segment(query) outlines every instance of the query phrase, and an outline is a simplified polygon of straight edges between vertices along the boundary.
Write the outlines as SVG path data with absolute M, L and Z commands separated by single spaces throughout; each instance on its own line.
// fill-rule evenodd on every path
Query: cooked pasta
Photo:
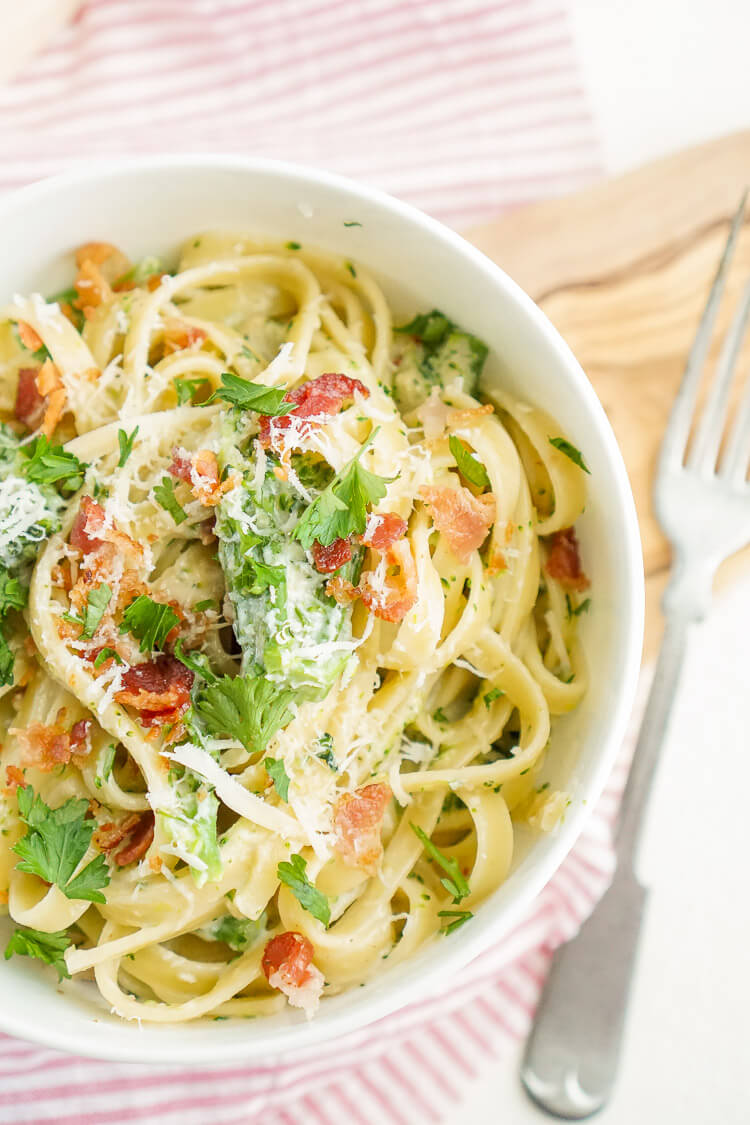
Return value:
M 108 243 L 80 247 L 72 289 L 49 298 L 16 296 L 0 313 L 0 569 L 2 757 L 0 895 L 15 926 L 6 953 L 37 957 L 65 976 L 92 977 L 109 1007 L 123 1018 L 167 1022 L 269 1014 L 289 1003 L 312 1015 L 322 998 L 360 984 L 431 940 L 460 941 L 476 907 L 502 883 L 511 868 L 516 822 L 549 831 L 564 813 L 568 795 L 538 784 L 553 716 L 573 709 L 586 691 L 586 667 L 576 636 L 577 618 L 590 606 L 573 524 L 584 508 L 586 462 L 544 412 L 481 380 L 487 347 L 436 309 L 397 323 L 379 286 L 361 266 L 295 243 L 269 245 L 236 234 L 208 233 L 189 239 L 173 272 L 151 258 L 134 264 Z

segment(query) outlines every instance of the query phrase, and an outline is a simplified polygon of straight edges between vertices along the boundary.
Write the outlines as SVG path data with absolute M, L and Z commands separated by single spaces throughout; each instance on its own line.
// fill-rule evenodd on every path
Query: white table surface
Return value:
M 750 664 L 745 636 L 750 619 L 750 577 L 717 599 L 711 619 L 694 628 L 667 746 L 652 802 L 639 866 L 650 895 L 618 1084 L 610 1104 L 595 1120 L 602 1125 L 749 1125 L 750 1107 L 750 729 L 745 708 L 750 688 Z M 750 4 L 745 0 L 569 0 L 581 63 L 602 138 L 607 169 L 615 173 L 692 143 L 750 125 L 750 81 L 747 62 L 750 39 Z M 537 1125 L 552 1120 L 530 1104 L 517 1078 L 521 1047 L 467 1087 L 464 1103 L 449 1115 L 452 1125 Z

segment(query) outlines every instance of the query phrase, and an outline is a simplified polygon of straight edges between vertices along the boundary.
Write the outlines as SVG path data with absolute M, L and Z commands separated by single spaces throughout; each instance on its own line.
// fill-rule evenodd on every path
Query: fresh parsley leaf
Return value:
M 591 604 L 591 598 L 589 597 L 585 598 L 579 605 L 573 608 L 569 597 L 566 593 L 566 600 L 568 604 L 568 613 L 569 617 L 576 617 L 589 611 Z
M 17 577 L 13 577 L 6 571 L 1 571 L 0 576 L 0 617 L 4 616 L 12 609 L 23 609 L 26 605 L 28 594 L 28 588 L 23 585 Z
M 226 372 L 221 375 L 222 386 L 215 391 L 210 400 L 219 398 L 242 410 L 250 410 L 273 417 L 279 417 L 289 413 L 296 407 L 293 402 L 285 400 L 286 389 L 270 387 L 244 379 L 230 372 Z
M 330 922 L 331 913 L 328 899 L 308 880 L 306 871 L 307 865 L 303 857 L 297 854 L 293 854 L 288 862 L 284 860 L 278 864 L 277 873 L 280 882 L 286 885 L 297 899 L 301 906 L 327 927 Z
M 14 655 L 5 637 L 4 632 L 0 628 L 0 685 L 4 686 L 11 685 L 14 680 Z
M 346 261 L 344 264 L 346 269 L 350 273 L 353 278 L 357 277 L 356 269 L 351 261 Z
M 241 919 L 228 914 L 210 924 L 210 935 L 213 940 L 223 942 L 236 952 L 244 952 L 256 943 L 265 930 L 266 918 L 265 913 L 257 920 Z
M 449 436 L 449 446 L 462 476 L 472 484 L 480 488 L 487 487 L 490 482 L 484 465 L 467 450 L 459 438 L 454 435 Z
M 301 249 L 301 243 L 294 241 L 288 241 L 285 245 L 287 249 L 291 250 L 296 251 Z
M 322 761 L 334 772 L 338 772 L 338 766 L 333 751 L 333 738 L 330 733 L 326 732 L 318 738 L 318 744 L 319 748 L 316 752 L 316 756 Z
M 257 597 L 271 587 L 277 589 L 285 585 L 285 568 L 271 566 L 254 559 L 248 559 L 252 572 L 252 578 L 246 592 Z
M 70 899 L 80 899 L 101 903 L 106 901 L 100 890 L 110 883 L 110 877 L 105 857 L 100 854 L 88 863 L 78 874 L 74 873 L 88 850 L 96 821 L 87 817 L 89 802 L 85 799 L 70 798 L 57 808 L 51 809 L 30 785 L 16 790 L 20 817 L 27 826 L 27 833 L 11 849 L 22 858 L 16 866 L 19 870 L 33 874 L 49 883 L 54 884 Z
M 263 763 L 268 774 L 272 780 L 275 788 L 281 798 L 284 802 L 288 802 L 290 780 L 286 772 L 284 761 L 281 759 L 270 758 L 266 757 Z
M 118 463 L 118 468 L 122 468 L 126 463 L 132 451 L 134 441 L 138 433 L 139 428 L 137 425 L 129 436 L 124 429 L 118 429 L 118 440 L 120 452 Z
M 506 693 L 503 690 L 498 688 L 493 688 L 483 695 L 483 699 L 486 709 L 489 710 L 492 702 L 501 697 Z
M 70 976 L 64 958 L 64 953 L 71 943 L 66 931 L 62 931 L 47 933 L 24 927 L 18 927 L 10 938 L 4 954 L 6 960 L 10 959 L 14 954 L 36 958 L 53 967 L 57 972 L 59 981 Z
M 451 320 L 436 308 L 429 313 L 416 315 L 411 321 L 401 326 L 394 326 L 395 332 L 416 337 L 421 342 L 426 345 L 438 345 L 456 327 Z
M 548 439 L 550 444 L 566 456 L 575 464 L 585 472 L 590 475 L 590 470 L 586 464 L 580 451 L 573 445 L 565 439 L 561 437 L 550 438 Z
M 210 387 L 210 381 L 206 378 L 196 378 L 192 379 L 179 377 L 174 377 L 173 382 L 177 398 L 178 405 L 184 405 L 195 400 L 196 395 L 205 387 Z
M 209 598 L 196 603 L 193 608 L 194 612 L 202 612 L 217 608 L 217 603 L 215 599 Z
M 81 487 L 88 466 L 71 453 L 66 451 L 62 445 L 50 446 L 46 435 L 40 435 L 32 444 L 23 448 L 23 452 L 29 459 L 23 468 L 27 479 L 38 484 L 51 484 L 60 483 L 63 488 L 71 492 L 76 491 Z
M 187 519 L 187 514 L 175 496 L 174 483 L 171 477 L 165 475 L 159 484 L 154 487 L 154 498 L 159 505 L 172 516 L 175 524 L 179 525 Z
M 293 533 L 306 549 L 310 549 L 316 540 L 324 546 L 330 545 L 337 538 L 347 538 L 353 534 L 362 534 L 365 530 L 368 505 L 376 503 L 386 494 L 386 486 L 391 478 L 383 478 L 365 469 L 360 463 L 360 459 L 377 434 L 376 428 L 355 456 L 342 469 L 325 489 L 307 508 L 298 523 Z
M 99 669 L 108 659 L 114 659 L 116 663 L 122 665 L 123 661 L 115 649 L 105 646 L 98 653 L 94 661 L 94 668 Z
M 218 681 L 218 678 L 212 670 L 207 657 L 204 653 L 194 652 L 188 653 L 184 651 L 181 641 L 178 640 L 174 649 L 174 654 L 179 661 L 209 683 L 214 683 Z
M 447 935 L 459 928 L 466 922 L 473 917 L 472 912 L 458 910 L 454 911 L 450 910 L 442 910 L 438 912 L 438 917 L 445 918 L 450 918 L 454 920 L 443 926 L 440 930 Z
M 241 354 L 246 358 L 258 363 L 262 362 L 258 356 L 248 345 L 244 344 L 241 348 Z
M 470 888 L 468 882 L 462 873 L 455 859 L 447 856 L 434 844 L 423 830 L 411 821 L 410 826 L 428 854 L 446 874 L 446 878 L 441 878 L 441 883 L 453 897 L 454 902 L 458 903 L 470 894 Z
M 175 626 L 179 625 L 180 619 L 170 605 L 155 601 L 147 595 L 140 595 L 125 608 L 119 630 L 121 634 L 130 632 L 140 643 L 140 652 L 146 653 L 161 649 L 167 636 Z
M 290 690 L 278 690 L 275 684 L 259 677 L 247 676 L 224 676 L 216 679 L 198 692 L 193 706 L 196 714 L 205 724 L 211 734 L 228 736 L 237 739 L 250 753 L 261 752 L 275 733 L 289 722 L 292 714 L 291 707 L 295 693 Z
M 438 707 L 433 713 L 432 717 L 435 722 L 443 724 L 447 724 L 449 721 L 444 711 L 441 707 Z
M 89 593 L 83 620 L 83 629 L 80 637 L 86 639 L 92 639 L 112 598 L 112 590 L 108 584 L 102 583 Z

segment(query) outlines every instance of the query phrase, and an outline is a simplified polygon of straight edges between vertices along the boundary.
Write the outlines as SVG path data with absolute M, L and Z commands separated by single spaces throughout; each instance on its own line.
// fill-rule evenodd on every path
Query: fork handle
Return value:
M 521 1076 L 530 1097 L 551 1114 L 566 1119 L 583 1119 L 601 1108 L 608 1100 L 616 1075 L 626 1008 L 647 891 L 639 884 L 633 870 L 633 858 L 644 816 L 648 793 L 663 742 L 683 662 L 687 633 L 694 614 L 678 613 L 667 619 L 663 640 L 622 803 L 616 842 L 618 866 L 611 886 L 575 938 L 559 948 L 554 956 L 524 1055 Z

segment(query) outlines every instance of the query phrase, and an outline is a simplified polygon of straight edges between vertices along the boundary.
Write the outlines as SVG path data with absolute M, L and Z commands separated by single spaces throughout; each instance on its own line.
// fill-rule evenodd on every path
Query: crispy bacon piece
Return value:
M 330 545 L 324 546 L 316 540 L 313 544 L 312 551 L 314 566 L 321 573 L 328 574 L 333 573 L 346 563 L 352 559 L 352 551 L 348 539 L 337 538 Z
M 170 318 L 165 321 L 164 340 L 164 356 L 193 346 L 202 342 L 208 337 L 204 329 L 175 318 Z
M 292 413 L 275 418 L 261 414 L 259 421 L 259 441 L 264 448 L 276 447 L 276 442 L 281 433 L 292 425 L 292 419 L 306 419 L 306 426 L 300 428 L 300 436 L 313 425 L 320 425 L 340 411 L 346 402 L 352 401 L 356 392 L 369 398 L 369 391 L 360 381 L 340 373 L 325 373 L 286 393 L 284 400 L 296 404 Z
M 589 580 L 582 568 L 578 542 L 574 528 L 571 527 L 557 531 L 552 537 L 552 541 L 544 569 L 549 576 L 557 580 L 566 588 L 577 591 L 583 591 L 590 585 Z
M 70 544 L 85 554 L 92 553 L 102 546 L 104 541 L 102 534 L 105 521 L 105 513 L 103 508 L 88 495 L 84 495 L 81 499 L 79 510 L 76 516 L 70 532 Z
M 365 531 L 361 539 L 362 544 L 382 552 L 386 552 L 392 547 L 394 543 L 403 538 L 407 530 L 407 522 L 394 513 L 375 514 L 371 513 L 368 517 Z
M 468 562 L 472 552 L 481 546 L 496 516 L 496 502 L 491 494 L 474 495 L 465 487 L 439 487 L 425 486 L 420 489 L 420 494 L 429 507 L 434 525 L 445 537 L 452 551 L 462 563 Z
M 62 724 L 65 712 L 63 707 L 58 713 L 54 724 L 43 724 L 37 721 L 31 723 L 28 727 L 15 730 L 22 748 L 22 760 L 25 765 L 33 767 L 45 772 L 50 772 L 58 766 L 67 764 L 73 759 L 79 766 L 87 755 L 90 749 L 88 734 L 91 724 L 91 720 L 80 720 L 74 724 L 71 730 L 66 730 Z
M 144 662 L 128 669 L 122 676 L 123 688 L 114 695 L 116 700 L 141 712 L 183 712 L 190 703 L 190 694 L 194 677 L 193 672 L 170 654 L 161 654 L 152 661 Z
M 400 540 L 391 546 L 385 556 L 386 565 L 392 570 L 382 573 L 382 564 L 377 568 L 362 575 L 359 587 L 359 593 L 363 602 L 375 616 L 392 623 L 399 623 L 414 605 L 417 599 L 417 576 L 416 567 L 408 541 Z
M 220 481 L 218 462 L 215 453 L 209 450 L 200 450 L 192 455 L 183 449 L 175 447 L 172 452 L 172 461 L 168 470 L 175 478 L 191 485 L 192 490 L 197 499 L 205 506 L 210 507 L 218 504 L 225 492 L 233 488 L 236 482 L 236 477 L 230 474 L 224 482 Z
M 22 320 L 17 320 L 17 329 L 20 340 L 24 347 L 33 352 L 38 350 L 43 346 L 43 342 L 41 338 L 31 325 Z
M 376 871 L 378 862 L 382 854 L 381 830 L 384 813 L 392 797 L 391 787 L 385 783 L 375 783 L 357 789 L 353 794 L 345 794 L 339 800 L 334 811 L 333 824 L 335 841 L 334 846 L 347 865 L 361 868 L 372 874 Z
M 116 254 L 124 257 L 118 249 L 111 243 L 93 241 L 83 244 L 77 248 L 75 255 L 76 264 L 80 269 L 86 261 L 90 261 L 95 265 L 101 265 L 106 261 Z
M 313 963 L 314 946 L 303 934 L 293 931 L 287 931 L 274 937 L 267 943 L 262 956 L 262 969 L 270 985 L 284 993 L 292 1006 L 304 1009 L 308 1017 L 313 1014 L 318 1005 L 324 982 L 323 975 Z
M 23 771 L 17 766 L 12 764 L 6 766 L 5 770 L 6 776 L 6 786 L 4 791 L 6 795 L 11 795 L 20 787 L 25 786 L 25 780 Z
M 334 599 L 339 605 L 348 605 L 355 601 L 359 596 L 359 588 L 355 586 L 349 581 L 338 575 L 328 581 L 326 585 L 326 594 Z
M 134 813 L 119 822 L 107 822 L 100 825 L 95 831 L 92 837 L 92 841 L 99 851 L 107 854 L 113 850 L 130 834 L 140 821 L 140 814 Z
M 155 820 L 153 811 L 148 811 L 141 814 L 137 823 L 132 830 L 127 845 L 114 855 L 114 863 L 122 867 L 141 858 L 152 844 L 154 836 Z
M 59 370 L 51 360 L 46 360 L 36 376 L 36 386 L 40 395 L 44 396 L 45 408 L 41 429 L 47 437 L 51 437 L 65 409 L 67 394 L 62 381 Z
M 89 257 L 82 261 L 74 283 L 74 287 L 78 295 L 72 305 L 81 310 L 86 318 L 90 318 L 98 307 L 112 298 L 113 292 L 102 270 Z
M 39 369 L 35 368 L 20 368 L 19 373 L 19 378 L 14 409 L 15 418 L 26 425 L 30 430 L 34 430 L 41 424 L 45 411 L 46 404 L 44 398 L 38 391 L 36 380 Z
M 86 555 L 99 551 L 106 542 L 110 547 L 135 557 L 139 560 L 143 558 L 143 548 L 125 533 L 116 528 L 113 524 L 106 526 L 106 514 L 103 508 L 89 496 L 83 496 L 70 533 L 70 544 Z

